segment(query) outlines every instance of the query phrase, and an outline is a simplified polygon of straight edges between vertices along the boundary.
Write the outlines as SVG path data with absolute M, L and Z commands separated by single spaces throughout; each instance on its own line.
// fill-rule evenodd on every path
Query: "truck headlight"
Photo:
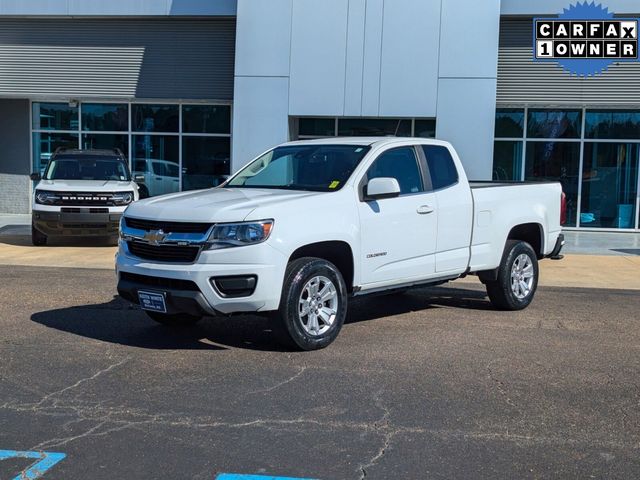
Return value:
M 219 249 L 256 244 L 267 240 L 271 232 L 273 225 L 273 220 L 261 220 L 248 222 L 220 224 L 215 225 L 208 241 L 208 249 Z
M 132 192 L 119 192 L 113 194 L 112 199 L 113 203 L 118 206 L 122 206 L 130 204 L 133 200 L 134 197 Z
M 36 203 L 41 204 L 46 204 L 51 205 L 55 203 L 59 198 L 57 194 L 53 192 L 41 190 L 36 190 L 35 197 Z

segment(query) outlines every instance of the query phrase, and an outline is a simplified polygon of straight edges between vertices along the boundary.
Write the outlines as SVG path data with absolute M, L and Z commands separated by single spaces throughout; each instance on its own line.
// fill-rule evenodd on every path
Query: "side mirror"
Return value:
M 42 178 L 40 173 L 39 172 L 35 172 L 30 174 L 30 179 L 33 181 L 40 181 L 41 179 Z
M 401 191 L 397 179 L 390 177 L 378 177 L 370 180 L 365 188 L 365 200 L 373 200 L 396 197 L 400 195 Z
M 135 183 L 144 183 L 145 179 L 145 176 L 141 174 L 135 174 L 133 177 L 133 179 Z

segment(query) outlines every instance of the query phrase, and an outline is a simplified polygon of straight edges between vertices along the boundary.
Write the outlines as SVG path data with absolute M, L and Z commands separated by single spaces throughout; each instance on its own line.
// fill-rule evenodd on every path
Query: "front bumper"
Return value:
M 191 264 L 177 263 L 163 263 L 137 258 L 128 251 L 125 242 L 120 242 L 120 247 L 116 259 L 116 270 L 118 277 L 118 292 L 123 298 L 138 304 L 138 290 L 154 291 L 164 293 L 168 313 L 188 313 L 194 315 L 209 315 L 271 311 L 278 309 L 287 260 L 281 253 L 266 243 L 250 246 L 201 252 L 196 263 Z M 247 291 L 224 292 L 220 288 L 236 289 L 246 284 L 240 279 L 255 279 L 246 281 Z
M 119 222 L 123 212 L 92 212 L 90 208 L 75 208 L 75 212 L 52 211 L 46 211 L 34 210 L 32 217 L 34 227 L 41 232 L 49 236 L 113 236 L 118 234 L 119 228 Z

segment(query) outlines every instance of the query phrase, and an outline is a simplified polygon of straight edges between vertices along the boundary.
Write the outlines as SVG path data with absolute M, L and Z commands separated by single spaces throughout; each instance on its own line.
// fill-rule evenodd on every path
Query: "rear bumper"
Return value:
M 113 236 L 118 234 L 119 227 L 119 223 L 122 213 L 118 212 L 95 213 L 89 211 L 89 208 L 79 208 L 80 212 L 60 212 L 34 210 L 32 216 L 33 226 L 38 230 L 48 236 Z

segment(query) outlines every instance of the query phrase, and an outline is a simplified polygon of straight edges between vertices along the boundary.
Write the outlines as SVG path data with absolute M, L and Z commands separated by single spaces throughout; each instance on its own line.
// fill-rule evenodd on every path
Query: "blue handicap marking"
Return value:
M 38 460 L 21 472 L 11 480 L 32 480 L 40 478 L 45 472 L 66 457 L 66 454 L 62 453 L 48 452 L 28 451 L 0 450 L 0 460 L 3 460 L 11 458 L 25 458 Z
M 216 477 L 216 480 L 312 480 L 314 479 L 309 479 L 286 477 L 265 476 L 259 475 L 252 475 L 236 474 L 222 473 Z

